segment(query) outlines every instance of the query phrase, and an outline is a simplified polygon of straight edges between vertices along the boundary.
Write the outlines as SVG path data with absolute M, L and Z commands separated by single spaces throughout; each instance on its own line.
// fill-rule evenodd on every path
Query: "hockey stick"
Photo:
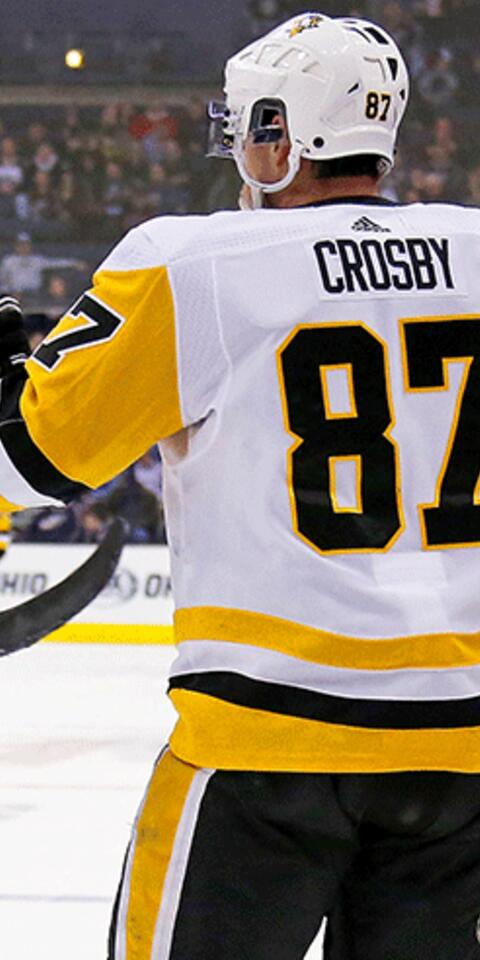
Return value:
M 124 540 L 124 525 L 120 519 L 116 519 L 110 526 L 104 540 L 92 555 L 66 578 L 50 589 L 15 607 L 0 612 L 0 657 L 31 646 L 64 624 L 91 602 L 108 582 L 116 567 L 120 557 Z

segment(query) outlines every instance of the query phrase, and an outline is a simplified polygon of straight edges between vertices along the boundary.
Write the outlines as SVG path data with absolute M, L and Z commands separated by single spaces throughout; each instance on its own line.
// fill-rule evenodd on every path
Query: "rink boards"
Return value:
M 172 643 L 172 622 L 173 608 L 168 547 L 153 545 L 125 546 L 118 568 L 108 585 L 93 602 L 68 624 L 49 636 L 48 640 L 62 642 L 89 643 Z M 2 560 L 0 567 L 0 610 L 17 605 L 50 588 L 81 564 L 91 553 L 95 546 L 88 545 L 36 544 L 14 544 Z

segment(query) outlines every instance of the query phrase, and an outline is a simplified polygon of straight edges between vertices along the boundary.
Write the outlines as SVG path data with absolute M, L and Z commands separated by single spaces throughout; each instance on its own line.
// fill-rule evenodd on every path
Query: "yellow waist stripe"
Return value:
M 361 639 L 335 634 L 264 614 L 234 609 L 206 606 L 178 609 L 175 615 L 175 632 L 176 642 L 191 640 L 216 640 L 255 646 L 275 651 L 316 663 L 340 668 L 378 670 L 416 668 L 435 669 L 471 666 L 480 663 L 480 633 L 450 633 L 400 637 L 389 639 Z
M 151 960 L 156 924 L 160 908 L 165 880 L 174 844 L 177 829 L 193 778 L 198 770 L 180 762 L 167 751 L 160 759 L 153 773 L 136 830 L 135 850 L 132 867 L 129 904 L 127 915 L 126 946 L 126 960 Z
M 172 752 L 183 761 L 217 769 L 239 769 L 271 771 L 345 773 L 398 772 L 408 770 L 444 770 L 480 774 L 480 727 L 425 730 L 388 730 L 356 728 L 276 714 L 238 706 L 198 693 L 176 689 L 169 694 L 180 717 L 170 741 Z

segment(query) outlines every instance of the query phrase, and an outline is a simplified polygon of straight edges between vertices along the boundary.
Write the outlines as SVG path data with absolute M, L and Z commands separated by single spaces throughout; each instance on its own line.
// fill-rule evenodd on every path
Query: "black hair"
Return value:
M 387 161 L 379 155 L 359 154 L 358 155 L 342 157 L 329 160 L 312 161 L 315 179 L 319 179 L 358 176 L 368 176 L 374 179 L 378 179 L 385 173 Z

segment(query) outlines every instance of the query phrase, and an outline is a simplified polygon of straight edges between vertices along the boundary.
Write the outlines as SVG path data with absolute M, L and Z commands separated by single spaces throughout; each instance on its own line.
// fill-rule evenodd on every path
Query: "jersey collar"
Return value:
M 382 196 L 360 195 L 354 196 L 346 196 L 331 198 L 314 202 L 307 204 L 301 206 L 308 207 L 306 208 L 338 204 L 353 204 L 370 205 L 393 206 L 391 207 L 400 206 L 396 202 Z

